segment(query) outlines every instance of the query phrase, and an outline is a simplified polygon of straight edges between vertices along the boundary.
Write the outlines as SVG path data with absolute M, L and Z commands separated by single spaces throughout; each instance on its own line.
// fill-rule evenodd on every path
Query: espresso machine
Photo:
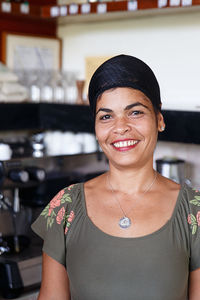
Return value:
M 0 167 L 1 189 L 0 198 L 0 282 L 0 294 L 3 299 L 11 299 L 19 297 L 23 293 L 29 290 L 38 288 L 41 281 L 41 261 L 42 263 L 41 253 L 42 245 L 40 240 L 34 236 L 30 229 L 30 225 L 34 217 L 33 215 L 34 211 L 31 203 L 23 204 L 23 198 L 21 198 L 21 194 L 23 194 L 23 190 L 38 188 L 46 179 L 46 172 L 44 168 L 40 166 L 41 162 L 34 163 L 34 160 L 30 161 L 25 161 L 22 159 L 12 159 L 7 161 L 0 161 Z M 39 209 L 42 205 L 35 207 L 39 215 Z
M 30 226 L 46 205 L 57 192 L 67 186 L 73 183 L 87 180 L 96 176 L 104 172 L 108 166 L 104 159 L 99 159 L 99 154 L 93 153 L 88 154 L 66 155 L 56 156 L 28 157 L 15 158 L 5 161 L 0 161 L 0 299 L 12 299 L 18 297 L 27 291 L 39 289 L 41 278 L 42 248 L 42 240 L 32 232 Z

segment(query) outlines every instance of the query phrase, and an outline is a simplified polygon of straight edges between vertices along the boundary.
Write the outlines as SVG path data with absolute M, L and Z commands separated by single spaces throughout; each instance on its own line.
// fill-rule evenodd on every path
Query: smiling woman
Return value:
M 130 167 L 133 162 L 138 163 L 138 158 L 145 166 L 150 158 L 151 167 L 152 165 L 152 159 L 157 139 L 158 129 L 164 126 L 163 118 L 160 112 L 156 113 L 151 102 L 141 91 L 125 87 L 121 87 L 106 91 L 98 98 L 96 108 L 97 112 L 96 114 L 95 129 L 99 144 L 108 158 L 111 165 L 117 163 L 121 164 L 126 161 L 129 166 Z
M 181 186 L 157 173 L 153 168 L 153 155 L 156 144 L 158 132 L 164 130 L 165 124 L 161 111 L 160 89 L 154 73 L 145 63 L 135 57 L 124 55 L 119 55 L 108 60 L 96 70 L 91 80 L 89 88 L 89 98 L 95 124 L 96 137 L 109 162 L 109 171 L 89 181 L 64 188 L 47 206 L 33 225 L 33 229 L 44 239 L 43 253 L 43 276 L 39 300 L 53 299 L 66 300 L 168 300 L 200 300 L 200 224 L 199 220 L 200 210 L 200 193 L 185 185 Z

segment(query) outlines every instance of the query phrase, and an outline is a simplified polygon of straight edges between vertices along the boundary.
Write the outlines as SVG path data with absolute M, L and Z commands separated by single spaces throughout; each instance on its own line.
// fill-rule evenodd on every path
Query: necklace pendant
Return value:
M 119 221 L 119 226 L 123 229 L 129 228 L 131 225 L 131 220 L 127 217 L 126 216 L 122 217 Z

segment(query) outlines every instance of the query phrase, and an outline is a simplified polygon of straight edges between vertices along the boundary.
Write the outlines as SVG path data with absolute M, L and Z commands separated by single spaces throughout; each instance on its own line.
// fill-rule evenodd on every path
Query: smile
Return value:
M 113 143 L 112 142 L 113 147 L 117 149 L 118 150 L 122 151 L 126 151 L 131 149 L 136 146 L 139 142 L 138 140 L 125 140 L 123 141 L 117 141 Z

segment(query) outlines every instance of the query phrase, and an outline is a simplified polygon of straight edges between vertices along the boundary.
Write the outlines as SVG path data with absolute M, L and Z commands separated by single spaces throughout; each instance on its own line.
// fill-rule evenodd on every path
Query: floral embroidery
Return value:
M 69 216 L 67 220 L 67 221 L 71 223 L 73 221 L 74 217 L 74 213 L 75 212 L 71 211 Z
M 189 214 L 187 219 L 189 224 L 190 224 L 191 229 L 192 231 L 192 235 L 194 235 L 195 234 L 197 230 L 197 226 L 198 224 L 196 218 L 193 214 Z
M 57 224 L 62 224 L 65 229 L 65 234 L 66 234 L 73 220 L 75 215 L 73 211 L 71 211 L 68 215 L 63 205 L 56 214 L 55 209 L 63 204 L 67 203 L 71 203 L 72 201 L 71 197 L 69 193 L 66 193 L 66 191 L 70 191 L 71 189 L 74 185 L 72 185 L 60 191 L 50 202 L 44 209 L 41 214 L 41 216 L 44 216 L 47 220 L 47 229 L 52 227 L 52 224 L 53 226 L 55 219 Z
M 196 215 L 196 217 L 194 214 L 190 213 L 187 218 L 188 223 L 190 226 L 192 231 L 192 235 L 194 235 L 197 231 L 198 226 L 200 226 L 200 211 L 198 211 Z M 200 207 L 200 196 L 195 195 L 193 200 L 190 200 L 189 202 L 194 205 Z M 195 188 L 195 192 L 198 192 L 200 191 L 197 191 Z
M 200 196 L 194 196 L 194 199 L 189 201 L 191 202 L 190 203 L 196 206 L 199 206 L 200 208 Z
M 67 217 L 67 221 L 65 229 L 65 235 L 67 233 L 72 221 L 73 221 L 75 215 L 73 211 L 71 211 L 69 215 Z
M 190 224 L 191 226 L 192 222 L 192 219 L 191 214 L 189 214 L 187 220 L 189 225 Z
M 62 221 L 64 217 L 65 213 L 65 209 L 63 206 L 58 212 L 56 219 L 57 224 L 61 224 Z
M 73 184 L 69 186 L 68 185 L 67 190 L 69 190 L 69 191 L 73 188 L 74 184 Z
M 197 223 L 199 227 L 200 225 L 200 211 L 198 211 L 196 217 Z
M 193 188 L 193 189 L 195 192 L 196 193 L 200 191 L 199 189 Z
M 50 216 L 52 212 L 52 210 L 56 207 L 60 206 L 62 197 L 64 193 L 64 190 L 62 190 L 50 201 L 49 206 L 49 211 L 48 216 Z

